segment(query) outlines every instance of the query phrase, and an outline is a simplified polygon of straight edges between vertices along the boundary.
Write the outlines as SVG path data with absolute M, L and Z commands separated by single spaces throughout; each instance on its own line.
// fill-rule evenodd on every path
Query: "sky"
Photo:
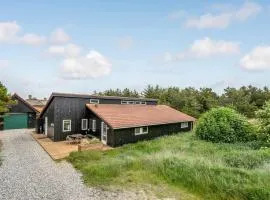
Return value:
M 150 0 L 132 0 L 128 1 L 112 0 L 62 0 L 56 1 L 10 0 L 1 2 L 0 11 L 0 81 L 5 84 L 11 94 L 15 92 L 24 97 L 30 94 L 38 98 L 47 97 L 53 92 L 86 93 L 91 93 L 108 89 L 129 88 L 141 91 L 149 84 L 153 85 L 187 87 L 210 87 L 219 92 L 228 87 L 238 87 L 251 84 L 258 87 L 270 86 L 270 1 L 196 1 L 162 0 L 158 1 Z

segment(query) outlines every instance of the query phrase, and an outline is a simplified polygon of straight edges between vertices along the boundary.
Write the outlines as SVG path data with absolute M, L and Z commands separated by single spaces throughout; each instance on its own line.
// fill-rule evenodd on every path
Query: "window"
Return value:
M 121 104 L 146 104 L 146 102 L 144 101 L 129 101 L 123 100 L 122 99 Z
M 139 135 L 140 133 L 140 128 L 135 128 L 135 135 Z
M 96 120 L 94 118 L 92 121 L 92 131 L 95 132 L 96 130 Z
M 188 122 L 182 122 L 181 124 L 181 128 L 187 128 L 188 126 Z
M 93 104 L 99 104 L 99 99 L 90 99 L 90 103 Z
M 135 102 L 133 101 L 121 101 L 121 104 L 135 104 Z
M 121 104 L 127 104 L 127 101 L 121 101 Z
M 87 130 L 88 124 L 88 120 L 86 119 L 82 119 L 81 122 L 81 129 L 83 130 Z
M 135 135 L 140 135 L 149 133 L 148 132 L 148 127 L 137 127 L 139 128 L 135 128 Z
M 144 133 L 148 133 L 148 127 L 142 127 L 142 132 Z
M 102 143 L 107 144 L 107 132 L 108 128 L 106 124 L 103 122 L 101 122 L 101 139 Z
M 62 127 L 63 132 L 66 132 L 71 131 L 71 120 L 63 120 L 63 129 Z

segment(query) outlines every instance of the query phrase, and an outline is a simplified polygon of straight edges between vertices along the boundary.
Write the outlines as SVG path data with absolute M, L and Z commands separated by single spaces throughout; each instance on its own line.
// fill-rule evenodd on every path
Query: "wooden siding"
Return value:
M 43 125 L 43 132 L 45 129 L 44 125 L 45 121 L 45 117 L 49 118 L 48 119 L 48 137 L 49 137 L 54 140 L 54 134 L 55 130 L 54 132 L 55 125 L 54 125 L 55 123 L 55 112 L 54 114 L 55 108 L 55 103 L 53 100 L 50 105 L 44 114 L 42 119 Z M 52 126 L 53 124 L 54 126 Z
M 8 111 L 11 113 L 33 113 L 33 110 L 31 109 L 27 106 L 20 100 L 16 98 L 14 98 L 12 99 L 17 101 L 17 104 L 11 106 L 10 110 Z
M 87 133 L 95 136 L 99 138 L 100 140 L 101 138 L 101 122 L 103 121 L 92 112 L 89 109 L 85 108 L 86 109 L 86 113 L 85 118 L 91 121 L 88 121 L 88 129 Z M 96 130 L 94 133 L 92 130 L 92 120 L 95 119 L 96 121 Z
M 44 120 L 39 118 L 37 118 L 36 121 L 36 132 L 39 133 L 43 133 L 44 132 L 44 128 L 43 123 L 44 125 Z
M 135 128 L 115 129 L 114 131 L 109 125 L 109 128 L 107 134 L 107 145 L 114 147 L 129 143 L 133 143 L 142 140 L 146 140 L 154 138 L 161 136 L 173 134 L 173 133 L 184 132 L 192 130 L 193 124 L 192 122 L 188 122 L 188 127 L 186 128 L 181 128 L 181 123 L 168 124 L 160 125 L 148 126 L 148 134 L 144 134 L 135 136 Z M 97 124 L 96 131 L 94 134 L 90 129 L 89 133 L 94 135 L 100 138 L 101 136 L 101 124 L 102 120 L 91 111 L 90 110 L 86 110 L 86 114 L 85 118 L 92 119 L 97 119 Z
M 85 117 L 85 115 L 86 109 L 84 104 L 89 103 L 89 99 L 77 98 L 57 97 L 55 97 L 54 100 L 55 103 L 54 108 L 55 106 L 54 113 L 55 120 L 54 123 L 54 141 L 58 141 L 66 139 L 66 136 L 72 134 L 82 133 L 86 132 L 81 130 L 81 119 Z M 63 120 L 71 120 L 71 131 L 65 132 L 63 132 Z
M 87 118 L 88 120 L 96 117 L 89 115 L 88 110 L 85 105 L 90 103 L 90 99 L 99 99 L 99 104 L 121 104 L 121 99 L 111 99 L 93 98 L 63 97 L 59 97 L 54 97 L 49 106 L 42 116 L 43 121 L 47 115 L 48 119 L 48 136 L 52 138 L 54 141 L 58 141 L 65 140 L 67 135 L 80 133 L 83 134 L 89 133 L 100 137 L 101 121 L 97 117 L 96 132 L 93 133 L 91 130 L 84 131 L 86 130 L 81 130 L 81 119 Z M 71 131 L 63 132 L 62 128 L 63 120 L 71 120 Z M 156 104 L 156 101 L 147 101 L 147 104 Z M 88 122 L 88 127 L 92 124 Z M 52 123 L 55 126 L 51 126 Z
M 192 126 L 193 126 L 192 122 L 189 122 L 189 126 L 186 128 L 181 128 L 181 123 L 169 124 L 150 126 L 148 126 L 148 132 L 147 134 L 137 135 L 135 137 L 135 128 L 117 129 L 113 130 L 113 132 L 111 136 L 111 140 L 109 145 L 114 147 L 129 143 L 133 143 L 142 140 L 147 140 L 161 136 L 174 134 L 172 133 L 184 132 L 192 130 Z
M 28 113 L 28 128 L 35 128 L 36 126 L 36 113 L 35 112 L 33 113 Z

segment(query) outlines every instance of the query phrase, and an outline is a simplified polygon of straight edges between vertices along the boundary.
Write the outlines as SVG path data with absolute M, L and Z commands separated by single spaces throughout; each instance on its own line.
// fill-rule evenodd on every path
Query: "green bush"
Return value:
M 263 141 L 269 144 L 270 144 L 270 101 L 268 101 L 263 107 L 262 109 L 257 111 L 256 114 L 256 116 L 259 122 L 259 138 Z
M 254 126 L 248 122 L 248 120 L 242 115 L 238 113 L 234 110 L 230 108 L 221 107 L 212 109 L 201 116 L 197 123 L 195 131 L 196 134 L 200 139 L 215 142 L 223 142 L 227 143 L 244 142 L 254 140 L 256 139 L 255 132 L 256 132 Z

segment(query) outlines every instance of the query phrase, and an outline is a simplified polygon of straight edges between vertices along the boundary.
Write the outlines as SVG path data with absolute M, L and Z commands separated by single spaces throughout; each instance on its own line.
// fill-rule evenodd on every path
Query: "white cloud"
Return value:
M 235 18 L 240 21 L 243 21 L 249 18 L 249 17 L 257 15 L 262 9 L 262 8 L 259 4 L 251 2 L 246 2 L 240 9 L 235 12 Z
M 129 36 L 128 36 L 126 37 L 125 37 L 121 39 L 120 38 L 119 44 L 120 42 L 120 46 L 121 48 L 126 50 L 127 49 L 131 48 L 133 46 L 134 42 L 133 38 Z
M 79 56 L 81 52 L 81 48 L 78 46 L 74 44 L 70 44 L 72 43 L 68 44 L 64 46 L 50 46 L 48 50 L 48 53 L 55 56 L 74 57 L 75 57 Z
M 174 55 L 170 53 L 169 52 L 165 53 L 164 60 L 166 62 L 184 60 L 188 59 L 205 58 L 218 55 L 223 55 L 236 54 L 240 52 L 240 50 L 239 43 L 229 41 L 219 40 L 213 40 L 207 37 L 206 38 L 199 40 L 195 40 L 191 46 L 186 51 L 178 53 L 179 54 Z
M 9 64 L 8 60 L 6 60 L 0 59 L 0 69 L 3 68 L 7 67 Z
M 203 15 L 198 18 L 192 19 L 188 19 L 186 23 L 186 26 L 189 27 L 195 27 L 200 29 L 207 28 L 225 28 L 229 25 L 231 21 L 232 15 L 228 13 L 223 13 L 225 14 L 216 15 L 216 16 L 212 14 L 207 14 Z
M 99 52 L 92 50 L 85 56 L 83 56 L 75 58 L 66 58 L 63 62 L 61 67 L 63 73 L 63 77 L 67 79 L 83 79 L 96 78 L 102 76 L 104 76 L 110 74 L 111 70 L 111 63 L 107 60 L 108 59 L 99 53 Z
M 40 36 L 36 34 L 32 33 L 27 33 L 29 34 L 26 34 L 21 37 L 20 36 L 19 42 L 20 40 L 20 43 L 28 45 L 37 46 L 45 43 L 46 41 L 46 37 L 44 36 Z
M 190 53 L 196 56 L 197 57 L 206 57 L 219 54 L 235 54 L 239 52 L 240 51 L 239 44 L 234 42 L 227 41 L 221 40 L 212 40 L 209 38 L 205 38 L 201 40 L 196 40 L 193 44 L 190 49 Z
M 0 22 L 0 43 L 17 44 L 23 44 L 30 45 L 34 46 L 42 44 L 46 42 L 46 37 L 44 36 L 40 36 L 34 33 L 28 33 L 22 34 L 24 35 L 19 34 L 21 30 L 22 29 L 20 25 L 18 25 L 16 21 L 11 21 L 13 22 Z
M 251 2 L 246 2 L 239 8 L 233 11 L 228 11 L 217 14 L 208 13 L 198 17 L 188 19 L 186 22 L 186 26 L 190 28 L 196 28 L 200 29 L 207 28 L 225 28 L 229 26 L 232 23 L 236 21 L 240 22 L 244 21 L 253 16 L 257 15 L 262 9 L 262 8 L 259 4 Z
M 52 43 L 57 44 L 61 44 L 69 42 L 71 39 L 71 38 L 63 29 L 59 28 L 57 29 L 51 33 L 50 40 Z
M 263 70 L 270 69 L 270 46 L 259 46 L 255 48 L 251 51 L 251 52 L 245 55 L 240 61 L 240 66 L 248 70 Z
M 17 23 L 16 21 L 11 21 L 13 22 L 0 22 L 0 42 L 12 42 L 17 35 L 21 28 Z

